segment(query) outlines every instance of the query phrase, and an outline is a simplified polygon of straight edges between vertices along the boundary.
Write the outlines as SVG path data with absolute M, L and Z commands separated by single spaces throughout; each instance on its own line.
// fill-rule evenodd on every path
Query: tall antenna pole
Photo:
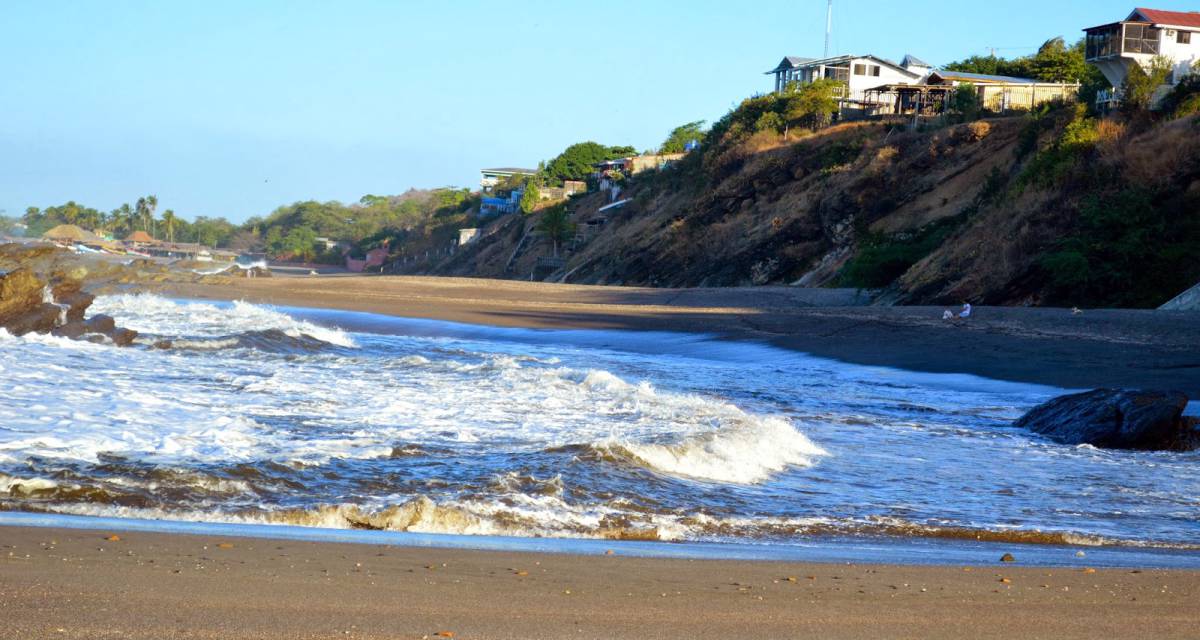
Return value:
M 827 26 L 825 39 L 824 58 L 829 58 L 830 54 L 833 14 L 833 0 L 828 0 L 827 15 Z

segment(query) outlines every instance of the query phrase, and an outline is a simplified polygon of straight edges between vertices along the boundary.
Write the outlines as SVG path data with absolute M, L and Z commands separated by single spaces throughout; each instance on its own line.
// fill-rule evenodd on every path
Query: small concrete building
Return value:
M 471 243 L 479 238 L 480 234 L 480 228 L 465 228 L 459 230 L 458 245 L 463 246 Z

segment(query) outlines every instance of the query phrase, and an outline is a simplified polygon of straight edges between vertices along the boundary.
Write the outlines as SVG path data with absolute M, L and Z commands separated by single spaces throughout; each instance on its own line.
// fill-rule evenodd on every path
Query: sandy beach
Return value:
M 809 637 L 832 638 L 1091 638 L 1118 637 L 1193 638 L 1200 616 L 1193 605 L 1200 588 L 1200 574 L 1186 571 L 1025 568 L 1018 565 L 921 567 L 624 558 L 618 555 L 583 556 L 451 550 L 184 535 L 3 527 L 0 531 L 0 612 L 7 638 L 548 638 L 652 638 Z
M 764 341 L 787 348 L 848 362 L 940 373 L 967 373 L 996 379 L 1043 384 L 1073 389 L 1119 387 L 1185 391 L 1192 399 L 1200 399 L 1200 325 L 1194 314 L 1135 310 L 1084 310 L 1080 315 L 1064 309 L 1030 308 L 978 308 L 968 322 L 948 323 L 941 320 L 943 309 L 926 307 L 840 307 L 827 305 L 839 299 L 832 291 L 780 287 L 682 290 L 581 286 L 471 279 L 387 276 L 319 277 L 243 279 L 228 285 L 173 285 L 163 293 L 190 298 L 236 300 L 289 306 L 327 308 L 490 325 L 541 328 L 594 328 L 709 333 L 732 339 Z

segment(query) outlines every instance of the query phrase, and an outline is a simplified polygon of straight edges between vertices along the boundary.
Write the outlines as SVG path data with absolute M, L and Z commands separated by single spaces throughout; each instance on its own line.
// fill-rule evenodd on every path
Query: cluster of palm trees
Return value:
M 103 217 L 102 223 L 107 230 L 120 237 L 124 237 L 138 230 L 144 231 L 153 237 L 158 237 L 161 230 L 164 239 L 174 243 L 174 236 L 180 220 L 171 209 L 165 210 L 160 219 L 156 218 L 155 212 L 159 202 L 155 195 L 148 195 L 137 199 L 133 207 L 126 202 Z

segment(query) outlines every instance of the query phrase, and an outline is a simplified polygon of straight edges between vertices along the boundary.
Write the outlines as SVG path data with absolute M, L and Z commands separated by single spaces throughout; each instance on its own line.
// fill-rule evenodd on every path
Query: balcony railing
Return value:
M 1162 30 L 1145 23 L 1122 23 L 1115 25 L 1088 30 L 1086 38 L 1086 59 L 1093 60 L 1124 54 L 1135 54 L 1158 55 L 1161 51 L 1161 42 Z

